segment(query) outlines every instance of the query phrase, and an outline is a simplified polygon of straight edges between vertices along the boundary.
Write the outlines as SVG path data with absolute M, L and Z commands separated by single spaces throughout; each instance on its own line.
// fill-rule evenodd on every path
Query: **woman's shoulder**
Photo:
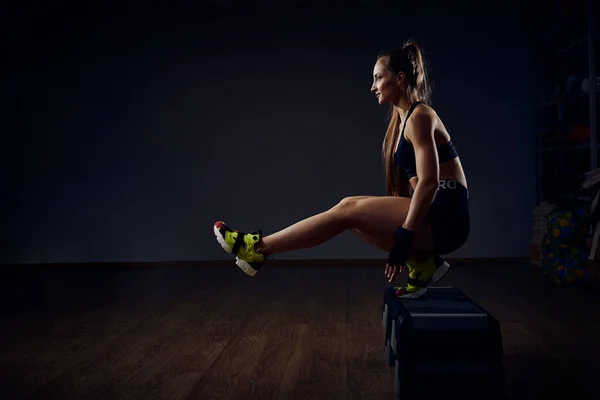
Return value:
M 427 135 L 433 133 L 437 125 L 439 118 L 437 114 L 433 108 L 426 104 L 419 104 L 414 110 L 412 116 L 408 119 L 407 134 L 407 139 L 412 139 L 417 134 L 423 134 Z
M 443 143 L 452 140 L 452 138 L 443 121 L 434 108 L 426 104 L 422 104 L 415 108 L 414 114 L 418 117 L 413 121 L 414 125 L 407 127 L 409 141 L 411 136 L 415 134 L 428 135 L 434 135 L 436 142 Z M 418 109 L 419 114 L 416 113 Z
M 431 118 L 438 118 L 437 113 L 434 108 L 430 105 L 426 103 L 419 103 L 415 108 L 413 112 L 413 115 L 420 115 L 426 118 L 428 117 Z

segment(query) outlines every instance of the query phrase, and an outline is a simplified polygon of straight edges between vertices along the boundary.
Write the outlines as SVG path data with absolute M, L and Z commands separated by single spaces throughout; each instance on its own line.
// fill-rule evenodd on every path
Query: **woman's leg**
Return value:
M 255 275 L 268 255 L 317 246 L 333 238 L 345 230 L 349 230 L 385 252 L 389 252 L 394 243 L 397 228 L 404 223 L 411 203 L 411 198 L 387 196 L 357 196 L 346 198 L 330 209 L 300 221 L 276 233 L 262 237 L 255 232 L 241 234 L 227 227 L 223 221 L 215 222 L 214 229 L 218 241 L 226 252 L 236 254 L 236 264 L 248 275 Z M 406 265 L 409 270 L 409 279 L 406 286 L 397 289 L 396 294 L 401 297 L 419 298 L 426 291 L 429 280 L 433 279 L 438 268 L 433 254 L 434 240 L 428 217 L 419 228 L 414 229 L 414 236 Z M 395 277 L 397 270 L 390 271 L 386 268 L 385 272 L 391 282 Z M 422 257 L 424 262 L 416 261 Z
M 367 235 L 367 234 L 360 230 L 355 228 L 350 228 L 349 231 L 351 232 L 364 242 L 368 243 L 381 250 L 385 252 L 389 252 L 391 248 L 387 247 L 386 243 L 381 242 L 375 238 Z
M 362 232 L 382 249 L 391 249 L 395 239 L 395 233 L 398 227 L 404 223 L 410 206 L 411 198 L 388 196 L 356 196 L 346 198 L 330 209 L 300 221 L 280 231 L 262 238 L 254 247 L 257 252 L 270 255 L 285 252 L 317 246 L 333 238 L 345 230 L 355 229 Z M 425 220 L 421 227 L 415 230 L 413 245 L 414 249 L 429 250 L 433 249 L 433 239 L 428 220 Z

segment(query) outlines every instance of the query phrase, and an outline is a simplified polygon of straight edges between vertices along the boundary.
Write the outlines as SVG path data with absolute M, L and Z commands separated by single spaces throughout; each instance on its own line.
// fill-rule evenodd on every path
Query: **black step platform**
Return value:
M 499 321 L 471 299 L 457 287 L 430 287 L 425 295 L 418 299 L 398 299 L 393 288 L 389 288 L 384 294 L 383 315 L 383 322 L 385 333 L 385 356 L 388 366 L 393 367 L 397 394 L 402 399 L 417 396 L 423 400 L 426 391 L 430 391 L 433 396 L 456 394 L 462 398 L 500 399 L 504 390 L 503 347 Z

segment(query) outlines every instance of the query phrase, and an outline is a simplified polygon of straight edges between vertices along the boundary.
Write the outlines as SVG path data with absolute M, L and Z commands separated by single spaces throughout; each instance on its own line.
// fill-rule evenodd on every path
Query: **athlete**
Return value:
M 379 52 L 374 66 L 372 91 L 380 105 L 390 105 L 389 123 L 382 147 L 382 153 L 386 174 L 387 196 L 356 196 L 344 198 L 330 209 L 300 221 L 266 237 L 261 230 L 246 233 L 231 229 L 222 220 L 214 223 L 214 233 L 223 250 L 236 256 L 236 263 L 246 274 L 254 276 L 270 255 L 317 246 L 348 230 L 363 240 L 388 254 L 384 273 L 389 283 L 394 281 L 397 274 L 406 268 L 409 272 L 406 284 L 395 289 L 399 298 L 418 298 L 426 293 L 428 284 L 439 282 L 449 270 L 449 264 L 440 257 L 460 248 L 468 238 L 470 227 L 468 188 L 464 171 L 456 149 L 441 119 L 431 106 L 431 90 L 421 50 L 415 41 L 406 41 L 401 48 Z

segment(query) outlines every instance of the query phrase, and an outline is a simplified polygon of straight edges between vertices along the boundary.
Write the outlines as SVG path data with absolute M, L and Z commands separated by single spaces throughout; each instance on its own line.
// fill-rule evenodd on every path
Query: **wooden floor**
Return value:
M 2 275 L 0 338 L 0 399 L 280 399 L 394 399 L 392 372 L 384 363 L 381 311 L 383 293 L 386 287 L 382 264 L 366 267 L 277 267 L 275 262 L 252 279 L 235 268 L 159 268 L 143 269 L 67 268 Z M 525 265 L 455 265 L 442 285 L 459 287 L 501 321 L 507 373 L 507 393 L 509 399 L 596 398 L 600 395 L 600 292 L 594 288 L 562 288 L 545 282 L 532 266 Z

